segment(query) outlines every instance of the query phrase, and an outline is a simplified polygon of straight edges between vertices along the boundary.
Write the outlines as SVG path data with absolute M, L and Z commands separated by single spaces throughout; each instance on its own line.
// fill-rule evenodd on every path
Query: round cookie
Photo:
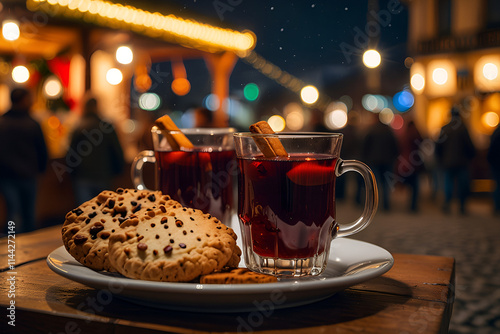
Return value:
M 184 207 L 175 201 L 171 200 L 157 209 L 142 213 L 139 217 L 138 224 L 116 232 L 109 238 L 109 260 L 113 267 L 124 276 L 137 279 L 157 281 L 182 282 L 190 281 L 201 275 L 207 274 L 229 265 L 235 266 L 239 263 L 241 251 L 236 244 L 236 235 L 232 229 L 224 225 L 216 218 L 199 210 Z
M 96 197 L 68 213 L 62 229 L 62 237 L 66 250 L 78 261 L 84 265 L 96 270 L 102 270 L 115 271 L 110 264 L 108 258 L 108 244 L 110 236 L 122 227 L 136 224 L 141 213 L 165 203 L 170 200 L 170 196 L 164 195 L 159 191 L 151 191 L 119 188 L 115 191 L 103 191 Z

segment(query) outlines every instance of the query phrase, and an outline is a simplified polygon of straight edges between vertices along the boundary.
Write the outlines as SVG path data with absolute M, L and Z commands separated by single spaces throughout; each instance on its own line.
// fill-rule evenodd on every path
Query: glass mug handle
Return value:
M 362 215 L 355 221 L 349 224 L 339 224 L 337 236 L 342 237 L 348 236 L 356 233 L 366 228 L 373 218 L 376 212 L 378 204 L 378 194 L 377 185 L 374 174 L 368 166 L 362 162 L 355 160 L 345 160 L 339 159 L 338 164 L 337 162 L 335 173 L 337 177 L 340 176 L 346 172 L 353 171 L 358 172 L 363 178 L 365 185 L 366 191 L 365 206 Z
M 135 188 L 139 190 L 149 190 L 144 183 L 142 170 L 144 163 L 148 162 L 152 163 L 156 163 L 155 153 L 151 150 L 145 150 L 147 151 L 142 151 L 135 157 L 131 167 L 131 177 Z

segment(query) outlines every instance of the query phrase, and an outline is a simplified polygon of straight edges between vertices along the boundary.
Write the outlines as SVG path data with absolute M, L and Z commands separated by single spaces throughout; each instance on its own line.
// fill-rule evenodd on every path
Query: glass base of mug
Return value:
M 260 256 L 252 251 L 250 251 L 251 254 L 246 254 L 245 260 L 247 268 L 256 272 L 281 277 L 292 277 L 315 276 L 320 275 L 326 267 L 328 256 L 328 252 L 324 252 L 321 254 L 308 258 L 285 259 L 265 257 Z

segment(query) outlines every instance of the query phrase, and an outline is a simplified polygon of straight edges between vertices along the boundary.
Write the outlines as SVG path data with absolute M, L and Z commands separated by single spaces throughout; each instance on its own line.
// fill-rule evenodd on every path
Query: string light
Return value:
M 20 65 L 15 67 L 14 67 L 12 71 L 12 76 L 13 80 L 17 83 L 25 83 L 30 77 L 30 73 L 27 67 Z
M 20 38 L 20 30 L 18 22 L 13 20 L 4 20 L 2 24 L 2 34 L 4 38 L 5 39 L 9 41 L 14 41 Z
M 233 30 L 220 28 L 171 15 L 163 15 L 159 13 L 153 13 L 131 6 L 99 0 L 82 0 L 78 1 L 62 0 L 27 0 L 27 6 L 31 11 L 40 10 L 50 13 L 60 13 L 65 16 L 81 18 L 105 26 L 124 28 L 153 37 L 161 37 L 167 41 L 211 52 L 215 52 L 223 50 L 233 51 L 244 55 L 255 47 L 256 37 L 251 31 L 238 32 Z

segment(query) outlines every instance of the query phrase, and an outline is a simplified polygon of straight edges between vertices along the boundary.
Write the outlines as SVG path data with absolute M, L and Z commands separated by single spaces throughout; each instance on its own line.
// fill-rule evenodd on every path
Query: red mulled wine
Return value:
M 317 154 L 292 154 L 287 158 L 276 158 L 268 159 L 261 157 L 248 159 L 238 158 L 238 164 L 240 169 L 239 180 L 239 194 L 238 213 L 241 220 L 245 236 L 251 236 L 251 242 L 254 252 L 263 257 L 287 259 L 302 258 L 309 258 L 322 253 L 330 242 L 333 229 L 338 228 L 335 219 L 335 166 L 337 158 L 332 156 Z
M 233 192 L 232 179 L 235 172 L 234 150 L 208 152 L 200 151 L 185 152 L 181 151 L 155 151 L 158 189 L 183 205 L 201 210 L 216 217 L 226 224 L 230 224 L 233 204 Z

